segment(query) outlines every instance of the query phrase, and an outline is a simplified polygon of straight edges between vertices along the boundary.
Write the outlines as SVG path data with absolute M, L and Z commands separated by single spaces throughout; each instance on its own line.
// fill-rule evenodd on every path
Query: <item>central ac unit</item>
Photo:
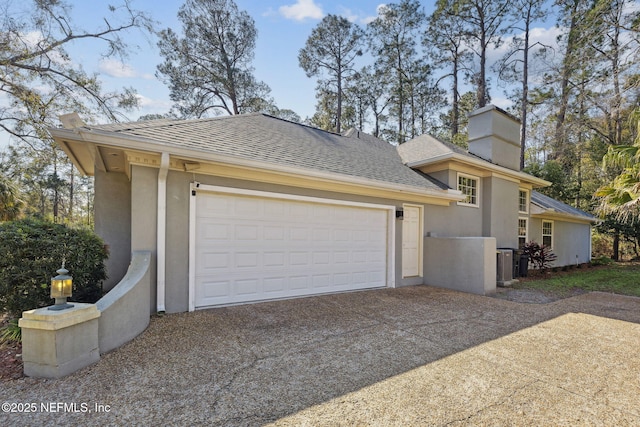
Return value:
M 513 250 L 509 249 L 497 249 L 497 281 L 498 285 L 506 285 L 508 286 L 513 279 Z

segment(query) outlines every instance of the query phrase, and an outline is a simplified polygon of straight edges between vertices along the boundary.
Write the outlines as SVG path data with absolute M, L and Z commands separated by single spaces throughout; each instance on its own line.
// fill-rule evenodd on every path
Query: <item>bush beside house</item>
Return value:
M 63 225 L 35 219 L 24 219 L 11 222 L 0 223 L 0 313 L 5 312 L 12 317 L 19 317 L 23 311 L 50 305 L 54 302 L 50 297 L 50 280 L 61 266 L 63 260 L 73 279 L 73 296 L 70 300 L 80 302 L 95 303 L 102 295 L 102 282 L 107 278 L 104 262 L 108 254 L 101 239 L 91 231 L 79 229 L 73 229 Z

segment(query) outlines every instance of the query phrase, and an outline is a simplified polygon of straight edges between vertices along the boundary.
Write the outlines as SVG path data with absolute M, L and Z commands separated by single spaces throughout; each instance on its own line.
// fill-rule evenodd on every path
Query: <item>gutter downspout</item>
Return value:
M 166 202 L 167 198 L 166 189 L 166 185 L 170 159 L 169 153 L 163 152 L 161 156 L 161 162 L 158 177 L 157 214 L 157 247 L 156 251 L 157 255 L 157 312 L 161 313 L 165 312 L 165 297 L 166 253 Z

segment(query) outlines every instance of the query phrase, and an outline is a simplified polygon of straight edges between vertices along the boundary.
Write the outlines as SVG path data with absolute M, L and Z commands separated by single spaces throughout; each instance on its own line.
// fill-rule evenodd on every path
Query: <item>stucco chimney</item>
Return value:
M 505 111 L 493 105 L 489 105 L 469 113 L 468 136 L 469 152 L 481 158 L 493 163 L 516 171 L 520 171 L 520 145 L 519 141 L 520 121 Z

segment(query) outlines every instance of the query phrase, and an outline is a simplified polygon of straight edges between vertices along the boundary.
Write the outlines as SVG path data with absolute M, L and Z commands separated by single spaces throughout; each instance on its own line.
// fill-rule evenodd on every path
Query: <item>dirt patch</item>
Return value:
M 22 351 L 22 347 L 20 343 L 13 344 L 3 344 L 0 348 L 0 381 L 5 380 L 17 379 L 23 377 L 23 364 L 21 355 Z
M 4 380 L 17 379 L 23 377 L 22 347 L 21 342 L 12 342 L 8 343 L 0 343 L 0 381 Z M 0 314 L 0 332 L 7 324 L 9 319 L 8 319 L 7 315 Z

